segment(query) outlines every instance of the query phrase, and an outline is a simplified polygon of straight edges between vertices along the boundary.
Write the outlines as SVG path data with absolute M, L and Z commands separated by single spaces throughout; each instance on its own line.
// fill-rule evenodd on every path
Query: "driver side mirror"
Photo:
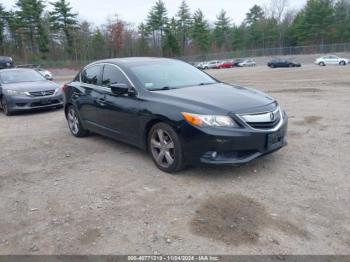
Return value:
M 135 92 L 131 87 L 126 84 L 122 83 L 115 83 L 117 84 L 112 84 L 109 86 L 111 90 L 111 91 L 114 95 L 118 95 L 129 94 L 134 94 Z

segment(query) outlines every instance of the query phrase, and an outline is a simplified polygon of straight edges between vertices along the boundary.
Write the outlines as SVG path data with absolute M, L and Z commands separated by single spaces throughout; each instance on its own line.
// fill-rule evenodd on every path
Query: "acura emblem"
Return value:
M 275 116 L 274 113 L 271 113 L 270 116 L 271 121 L 274 121 L 275 120 Z

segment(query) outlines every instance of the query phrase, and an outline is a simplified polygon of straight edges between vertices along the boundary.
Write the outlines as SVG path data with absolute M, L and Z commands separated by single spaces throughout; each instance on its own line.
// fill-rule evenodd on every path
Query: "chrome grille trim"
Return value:
M 46 90 L 44 91 L 28 92 L 26 92 L 26 94 L 33 97 L 37 97 L 52 96 L 55 92 L 55 90 Z
M 236 116 L 250 128 L 255 130 L 262 131 L 271 131 L 269 132 L 277 131 L 283 124 L 283 113 L 279 106 L 278 108 L 273 111 L 267 112 L 254 113 L 244 114 L 237 114 Z M 271 128 L 263 128 L 259 127 L 259 128 L 254 127 L 254 125 L 263 126 L 265 123 L 267 127 L 272 124 L 277 121 L 279 121 Z M 273 113 L 273 117 L 272 119 L 272 115 Z

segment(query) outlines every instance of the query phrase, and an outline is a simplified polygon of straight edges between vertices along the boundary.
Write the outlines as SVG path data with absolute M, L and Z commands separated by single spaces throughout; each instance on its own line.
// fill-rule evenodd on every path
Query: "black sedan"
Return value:
M 11 115 L 12 113 L 27 110 L 59 107 L 63 107 L 63 95 L 60 88 L 56 83 L 49 81 L 39 73 L 33 69 L 5 69 L 0 71 L 0 103 L 3 110 L 6 115 Z
M 189 164 L 202 163 L 240 165 L 251 161 L 261 156 L 275 151 L 286 145 L 287 116 L 274 99 L 259 91 L 223 83 L 190 65 L 176 60 L 160 58 L 126 58 L 98 61 L 88 65 L 69 83 L 64 86 L 65 102 L 65 113 L 71 133 L 77 137 L 84 137 L 91 131 L 125 142 L 149 151 L 156 165 L 162 170 L 168 172 L 177 172 Z
M 296 63 L 292 61 L 288 60 L 280 59 L 274 59 L 267 63 L 268 67 L 272 68 L 287 67 L 301 67 L 301 65 L 300 63 Z

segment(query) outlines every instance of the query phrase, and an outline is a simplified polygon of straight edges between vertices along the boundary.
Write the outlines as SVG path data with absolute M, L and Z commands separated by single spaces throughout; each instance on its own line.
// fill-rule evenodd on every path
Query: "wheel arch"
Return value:
M 141 145 L 143 149 L 147 150 L 148 146 L 148 139 L 149 133 L 153 126 L 159 123 L 165 123 L 169 125 L 176 130 L 177 128 L 173 121 L 163 116 L 159 115 L 149 120 L 144 126 L 144 130 L 142 140 L 142 145 Z

